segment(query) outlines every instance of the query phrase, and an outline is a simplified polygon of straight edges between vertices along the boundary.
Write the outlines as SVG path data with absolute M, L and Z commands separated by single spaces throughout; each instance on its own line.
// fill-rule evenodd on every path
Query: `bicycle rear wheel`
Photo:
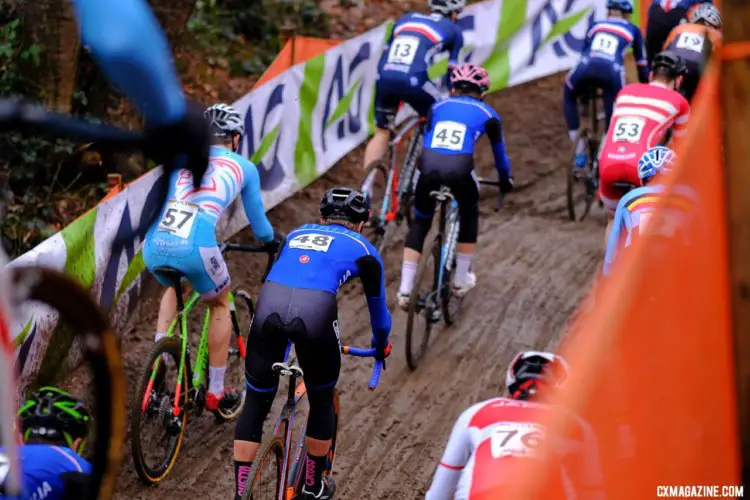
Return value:
M 570 221 L 582 221 L 589 213 L 596 195 L 596 180 L 594 176 L 594 164 L 596 160 L 597 148 L 592 149 L 591 145 L 592 141 L 591 130 L 584 128 L 578 132 L 573 142 L 572 160 L 570 164 L 570 168 L 566 170 L 567 178 L 567 191 L 566 189 L 568 214 Z M 575 155 L 581 143 L 587 155 L 587 163 L 585 167 L 575 167 Z
M 415 181 L 417 170 L 417 162 L 422 151 L 423 139 L 423 126 L 419 126 L 411 138 L 404 161 L 404 167 L 402 170 L 398 188 L 399 198 L 399 211 L 401 215 L 407 222 L 407 227 L 411 227 L 413 220 L 413 206 L 415 187 Z
M 281 482 L 283 466 L 283 459 L 285 450 L 282 438 L 278 436 L 274 436 L 259 452 L 248 475 L 247 480 L 251 482 L 246 486 L 242 496 L 242 500 L 277 500 L 282 490 L 283 486 Z
M 436 233 L 428 236 L 423 248 L 427 250 L 422 255 L 417 268 L 414 285 L 410 298 L 407 322 L 406 337 L 406 354 L 407 364 L 413 372 L 421 362 L 426 352 L 432 327 L 434 323 L 433 316 L 435 312 L 440 310 L 440 304 L 438 303 L 437 280 L 438 269 L 440 264 L 440 247 L 437 243 Z M 415 323 L 418 318 L 422 318 L 424 325 L 418 327 Z
M 178 456 L 184 434 L 187 418 L 188 393 L 190 389 L 189 380 L 189 369 L 184 369 L 180 387 L 180 396 L 182 411 L 180 417 L 174 417 L 172 413 L 178 380 L 177 380 L 182 345 L 177 337 L 166 337 L 156 343 L 149 354 L 131 409 L 131 422 L 130 431 L 131 453 L 137 474 L 144 483 L 148 485 L 160 482 L 169 474 Z M 166 449 L 160 454 L 156 451 L 162 443 L 167 443 Z M 156 360 L 160 360 L 160 368 L 155 370 Z M 166 363 L 163 357 L 165 353 L 167 358 Z

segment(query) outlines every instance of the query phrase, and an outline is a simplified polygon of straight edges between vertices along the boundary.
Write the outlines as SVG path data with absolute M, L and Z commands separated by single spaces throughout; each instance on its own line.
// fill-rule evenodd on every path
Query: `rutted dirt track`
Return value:
M 371 367 L 370 360 L 344 358 L 340 383 L 342 414 L 335 476 L 338 488 L 337 499 L 423 498 L 455 418 L 472 403 L 498 394 L 504 387 L 504 368 L 518 349 L 555 348 L 559 332 L 575 308 L 601 259 L 603 239 L 602 214 L 597 210 L 583 225 L 567 222 L 564 194 L 564 170 L 570 148 L 561 114 L 561 75 L 557 75 L 496 94 L 488 100 L 503 117 L 505 137 L 519 191 L 507 197 L 502 212 L 493 212 L 495 192 L 490 187 L 482 190 L 479 250 L 474 266 L 479 278 L 477 289 L 466 298 L 462 320 L 449 330 L 438 329 L 431 339 L 431 349 L 421 367 L 412 374 L 406 366 L 404 354 L 405 313 L 394 311 L 392 339 L 395 349 L 376 392 L 365 390 Z M 217 426 L 206 416 L 190 421 L 181 453 L 169 478 L 153 488 L 142 486 L 136 477 L 129 454 L 125 458 L 118 488 L 118 499 L 163 499 L 189 495 L 194 498 L 231 498 L 233 487 L 231 450 L 234 425 Z M 286 233 L 295 226 L 316 219 L 319 199 L 326 188 L 342 184 L 357 185 L 362 153 L 359 149 L 311 186 L 269 213 L 272 224 Z M 151 343 L 156 319 L 157 294 L 153 291 L 144 302 L 135 330 L 124 334 L 124 348 L 131 392 Z M 354 345 L 369 345 L 369 316 L 357 285 L 338 298 L 342 341 Z M 242 283 L 251 270 L 256 276 L 263 257 L 242 260 L 236 256 L 229 258 L 234 284 Z M 393 246 L 387 266 L 388 293 L 392 304 L 398 284 L 401 246 Z M 479 175 L 494 175 L 492 153 L 483 139 L 477 155 Z M 247 231 L 239 239 L 249 239 Z

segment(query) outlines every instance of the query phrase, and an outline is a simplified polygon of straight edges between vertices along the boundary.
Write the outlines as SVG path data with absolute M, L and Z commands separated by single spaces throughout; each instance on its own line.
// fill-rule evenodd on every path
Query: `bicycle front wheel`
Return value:
M 594 164 L 597 152 L 596 148 L 592 148 L 589 129 L 580 129 L 573 142 L 572 160 L 569 167 L 566 171 L 567 177 L 567 188 L 566 193 L 568 214 L 570 221 L 582 221 L 589 213 L 596 194 L 596 180 L 594 176 Z M 587 161 L 585 167 L 576 167 L 575 162 L 576 151 L 582 147 L 586 153 Z
M 131 452 L 137 474 L 144 483 L 148 485 L 160 482 L 169 474 L 178 456 L 184 434 L 187 418 L 187 407 L 189 388 L 189 370 L 185 369 L 181 380 L 178 380 L 181 346 L 180 340 L 174 336 L 162 339 L 154 345 L 147 359 L 146 367 L 142 373 L 139 388 L 131 405 L 131 421 L 130 432 Z M 176 391 L 180 391 L 180 400 L 181 414 L 177 418 L 172 413 Z
M 283 487 L 281 483 L 284 456 L 285 452 L 283 439 L 278 436 L 274 436 L 259 452 L 254 462 L 246 479 L 249 483 L 245 488 L 242 495 L 242 500 L 278 500 Z
M 440 246 L 437 241 L 436 234 L 432 233 L 427 239 L 424 245 L 424 251 L 418 265 L 415 277 L 414 287 L 411 294 L 407 320 L 406 339 L 406 357 L 409 368 L 414 372 L 424 356 L 428 346 L 432 325 L 439 319 L 440 307 L 437 286 L 437 277 L 439 273 L 440 259 Z
M 386 214 L 390 212 L 393 202 L 393 189 L 388 183 L 388 168 L 382 159 L 372 164 L 368 168 L 365 174 L 363 185 L 368 182 L 372 186 L 368 192 L 370 198 L 371 208 L 371 215 L 363 233 L 383 257 L 386 249 L 392 238 L 395 228 L 394 224 L 383 217 L 383 205 L 387 202 Z

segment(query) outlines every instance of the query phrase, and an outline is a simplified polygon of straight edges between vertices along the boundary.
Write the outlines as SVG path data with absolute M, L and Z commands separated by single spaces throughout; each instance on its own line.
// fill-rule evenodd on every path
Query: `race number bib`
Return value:
M 321 252 L 327 252 L 334 238 L 333 236 L 311 233 L 294 237 L 288 244 L 289 248 L 293 248 L 305 250 L 309 250 Z
M 645 119 L 637 117 L 620 117 L 614 125 L 613 142 L 622 142 L 639 143 L 645 124 Z
M 533 457 L 536 453 L 536 449 L 545 437 L 544 428 L 537 424 L 531 423 L 509 422 L 505 422 L 494 427 L 491 436 L 491 453 L 493 458 L 500 458 L 509 456 L 524 457 Z
M 162 219 L 159 224 L 158 230 L 168 232 L 178 237 L 185 239 L 189 237 L 199 211 L 199 207 L 192 203 L 182 201 L 170 200 L 167 205 L 167 208 Z
M 592 41 L 591 50 L 593 52 L 601 53 L 611 57 L 615 56 L 618 46 L 618 39 L 616 36 L 609 34 L 600 32 L 595 35 Z
M 439 148 L 457 151 L 462 151 L 466 134 L 466 125 L 462 123 L 451 121 L 441 121 L 436 124 L 431 143 L 431 148 Z
M 421 40 L 415 36 L 401 35 L 395 38 L 391 44 L 387 62 L 389 63 L 406 65 L 410 66 L 413 62 Z
M 685 49 L 697 52 L 702 54 L 704 42 L 704 37 L 698 34 L 694 33 L 681 33 L 677 39 L 675 47 L 678 49 Z

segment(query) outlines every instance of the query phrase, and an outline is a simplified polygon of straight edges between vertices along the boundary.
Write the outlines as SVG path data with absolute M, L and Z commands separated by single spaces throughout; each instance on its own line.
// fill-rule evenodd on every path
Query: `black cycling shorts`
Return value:
M 267 281 L 262 287 L 259 295 L 255 314 L 249 335 L 246 362 L 246 377 L 249 384 L 257 390 L 266 391 L 278 387 L 278 376 L 272 371 L 272 364 L 282 361 L 289 341 L 294 342 L 296 355 L 308 390 L 320 389 L 334 386 L 338 380 L 340 369 L 340 346 L 338 329 L 336 296 L 326 291 L 290 287 Z

